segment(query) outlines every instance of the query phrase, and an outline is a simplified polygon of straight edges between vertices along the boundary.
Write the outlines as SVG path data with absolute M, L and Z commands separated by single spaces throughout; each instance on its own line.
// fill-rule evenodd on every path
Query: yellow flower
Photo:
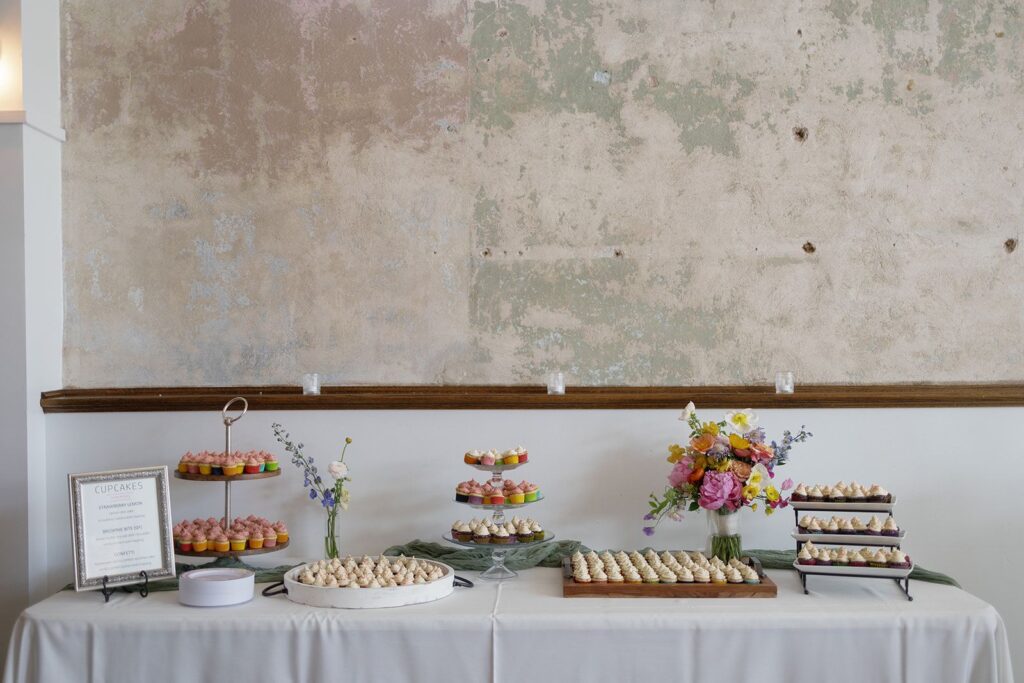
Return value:
M 757 485 L 753 485 L 749 484 L 743 488 L 742 493 L 747 500 L 751 500 L 758 496 L 760 492 L 760 487 Z
M 726 458 L 714 464 L 714 468 L 718 471 L 721 472 L 730 471 L 732 464 L 732 460 Z
M 668 448 L 670 452 L 670 456 L 667 458 L 668 462 L 673 463 L 677 462 L 682 458 L 685 453 L 685 451 L 680 445 L 676 444 L 671 444 Z
M 702 426 L 702 433 L 709 434 L 716 436 L 720 433 L 718 424 L 714 422 L 705 422 Z
M 730 446 L 736 450 L 742 450 L 749 449 L 751 445 L 750 441 L 737 434 L 730 434 L 729 437 Z
M 756 503 L 754 503 L 750 505 L 750 508 L 751 510 L 756 512 L 758 508 L 758 504 Z
M 774 508 L 769 507 L 765 509 L 765 513 L 767 517 L 771 515 L 775 512 Z
M 775 501 L 779 500 L 780 495 L 778 490 L 770 485 L 765 488 L 765 497 L 770 501 Z
M 751 473 L 747 480 L 747 484 L 754 485 L 759 485 L 762 480 L 762 476 L 760 472 L 755 469 Z

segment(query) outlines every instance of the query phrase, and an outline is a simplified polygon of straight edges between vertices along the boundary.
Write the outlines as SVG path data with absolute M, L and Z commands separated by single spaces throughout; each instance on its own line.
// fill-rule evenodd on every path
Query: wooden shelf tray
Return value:
M 232 481 L 251 480 L 269 478 L 280 476 L 281 469 L 250 474 L 226 475 L 209 475 L 186 473 L 174 470 L 174 476 L 177 478 L 192 481 L 210 481 L 217 482 Z
M 222 551 L 208 550 L 200 552 L 183 552 L 179 550 L 175 549 L 175 555 L 189 557 L 207 557 L 211 558 L 224 557 L 236 557 L 269 553 L 284 549 L 289 546 L 290 540 L 278 543 L 273 547 L 268 548 L 264 547 L 259 549 L 248 549 L 240 551 Z
M 622 598 L 773 598 L 777 596 L 778 587 L 767 575 L 762 575 L 760 584 L 745 584 L 679 583 L 640 584 L 603 582 L 577 583 L 572 579 L 571 562 L 569 558 L 564 558 L 563 563 L 563 597 Z

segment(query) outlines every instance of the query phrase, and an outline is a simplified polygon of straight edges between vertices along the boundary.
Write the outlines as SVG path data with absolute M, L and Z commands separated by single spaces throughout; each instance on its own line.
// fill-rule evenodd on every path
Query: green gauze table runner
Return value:
M 483 571 L 491 565 L 492 546 L 482 546 L 478 548 L 457 548 L 417 539 L 402 545 L 393 546 L 384 551 L 385 555 L 392 556 L 403 555 L 440 561 L 458 570 Z M 509 546 L 505 564 L 516 571 L 536 567 L 560 567 L 563 559 L 577 551 L 588 552 L 588 548 L 579 541 L 565 540 L 543 544 L 521 547 Z M 254 571 L 256 583 L 269 583 L 281 581 L 285 573 L 296 565 L 286 565 L 269 568 L 251 567 L 237 558 L 219 558 L 208 564 L 196 565 L 177 563 L 177 575 L 198 568 L 242 568 Z M 765 569 L 782 569 L 794 571 L 795 550 L 745 550 L 744 554 L 756 557 Z M 917 566 L 910 575 L 910 579 L 960 587 L 959 583 L 950 576 Z M 178 590 L 178 579 L 174 578 L 149 583 L 151 591 Z M 123 588 L 131 592 L 139 590 L 139 585 L 131 585 Z M 66 589 L 74 589 L 72 584 Z

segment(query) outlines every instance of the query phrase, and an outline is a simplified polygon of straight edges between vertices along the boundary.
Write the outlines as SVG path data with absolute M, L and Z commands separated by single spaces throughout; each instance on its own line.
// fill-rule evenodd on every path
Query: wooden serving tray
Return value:
M 281 475 L 281 468 L 273 471 L 266 471 L 258 473 L 230 475 L 208 475 L 187 473 L 183 473 L 177 470 L 173 472 L 175 478 L 193 481 L 205 481 L 226 482 L 269 478 L 276 477 Z
M 275 552 L 287 548 L 290 542 L 290 540 L 274 544 L 276 545 L 270 548 L 264 547 L 257 549 L 252 549 L 248 548 L 240 551 L 225 551 L 207 550 L 199 552 L 194 551 L 184 552 L 176 548 L 174 554 L 179 556 L 196 557 L 236 557 L 269 553 Z
M 757 570 L 761 580 L 760 584 L 748 584 L 676 583 L 641 584 L 601 582 L 577 583 L 572 578 L 571 559 L 563 558 L 563 597 L 645 598 L 773 598 L 777 596 L 778 589 L 776 584 L 765 574 L 756 560 L 746 557 L 742 560 Z

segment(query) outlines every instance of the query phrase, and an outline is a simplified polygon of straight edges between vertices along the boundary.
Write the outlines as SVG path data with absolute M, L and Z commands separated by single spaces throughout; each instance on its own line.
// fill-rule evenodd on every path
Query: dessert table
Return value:
M 12 635 L 3 681 L 122 681 L 227 680 L 450 681 L 599 680 L 661 680 L 670 672 L 672 681 L 733 681 L 759 678 L 810 683 L 854 681 L 1012 682 L 1006 627 L 993 607 L 964 591 L 945 585 L 913 582 L 911 603 L 888 581 L 821 578 L 811 585 L 811 595 L 803 595 L 796 572 L 769 571 L 780 590 L 777 599 L 648 599 L 562 598 L 560 569 L 523 570 L 517 579 L 499 583 L 482 581 L 439 602 L 397 608 L 359 611 L 309 608 L 277 596 L 230 608 L 189 608 L 178 605 L 176 592 L 154 592 L 147 598 L 119 593 L 106 605 L 97 593 L 61 592 L 24 611 Z M 475 581 L 475 572 L 458 572 Z

